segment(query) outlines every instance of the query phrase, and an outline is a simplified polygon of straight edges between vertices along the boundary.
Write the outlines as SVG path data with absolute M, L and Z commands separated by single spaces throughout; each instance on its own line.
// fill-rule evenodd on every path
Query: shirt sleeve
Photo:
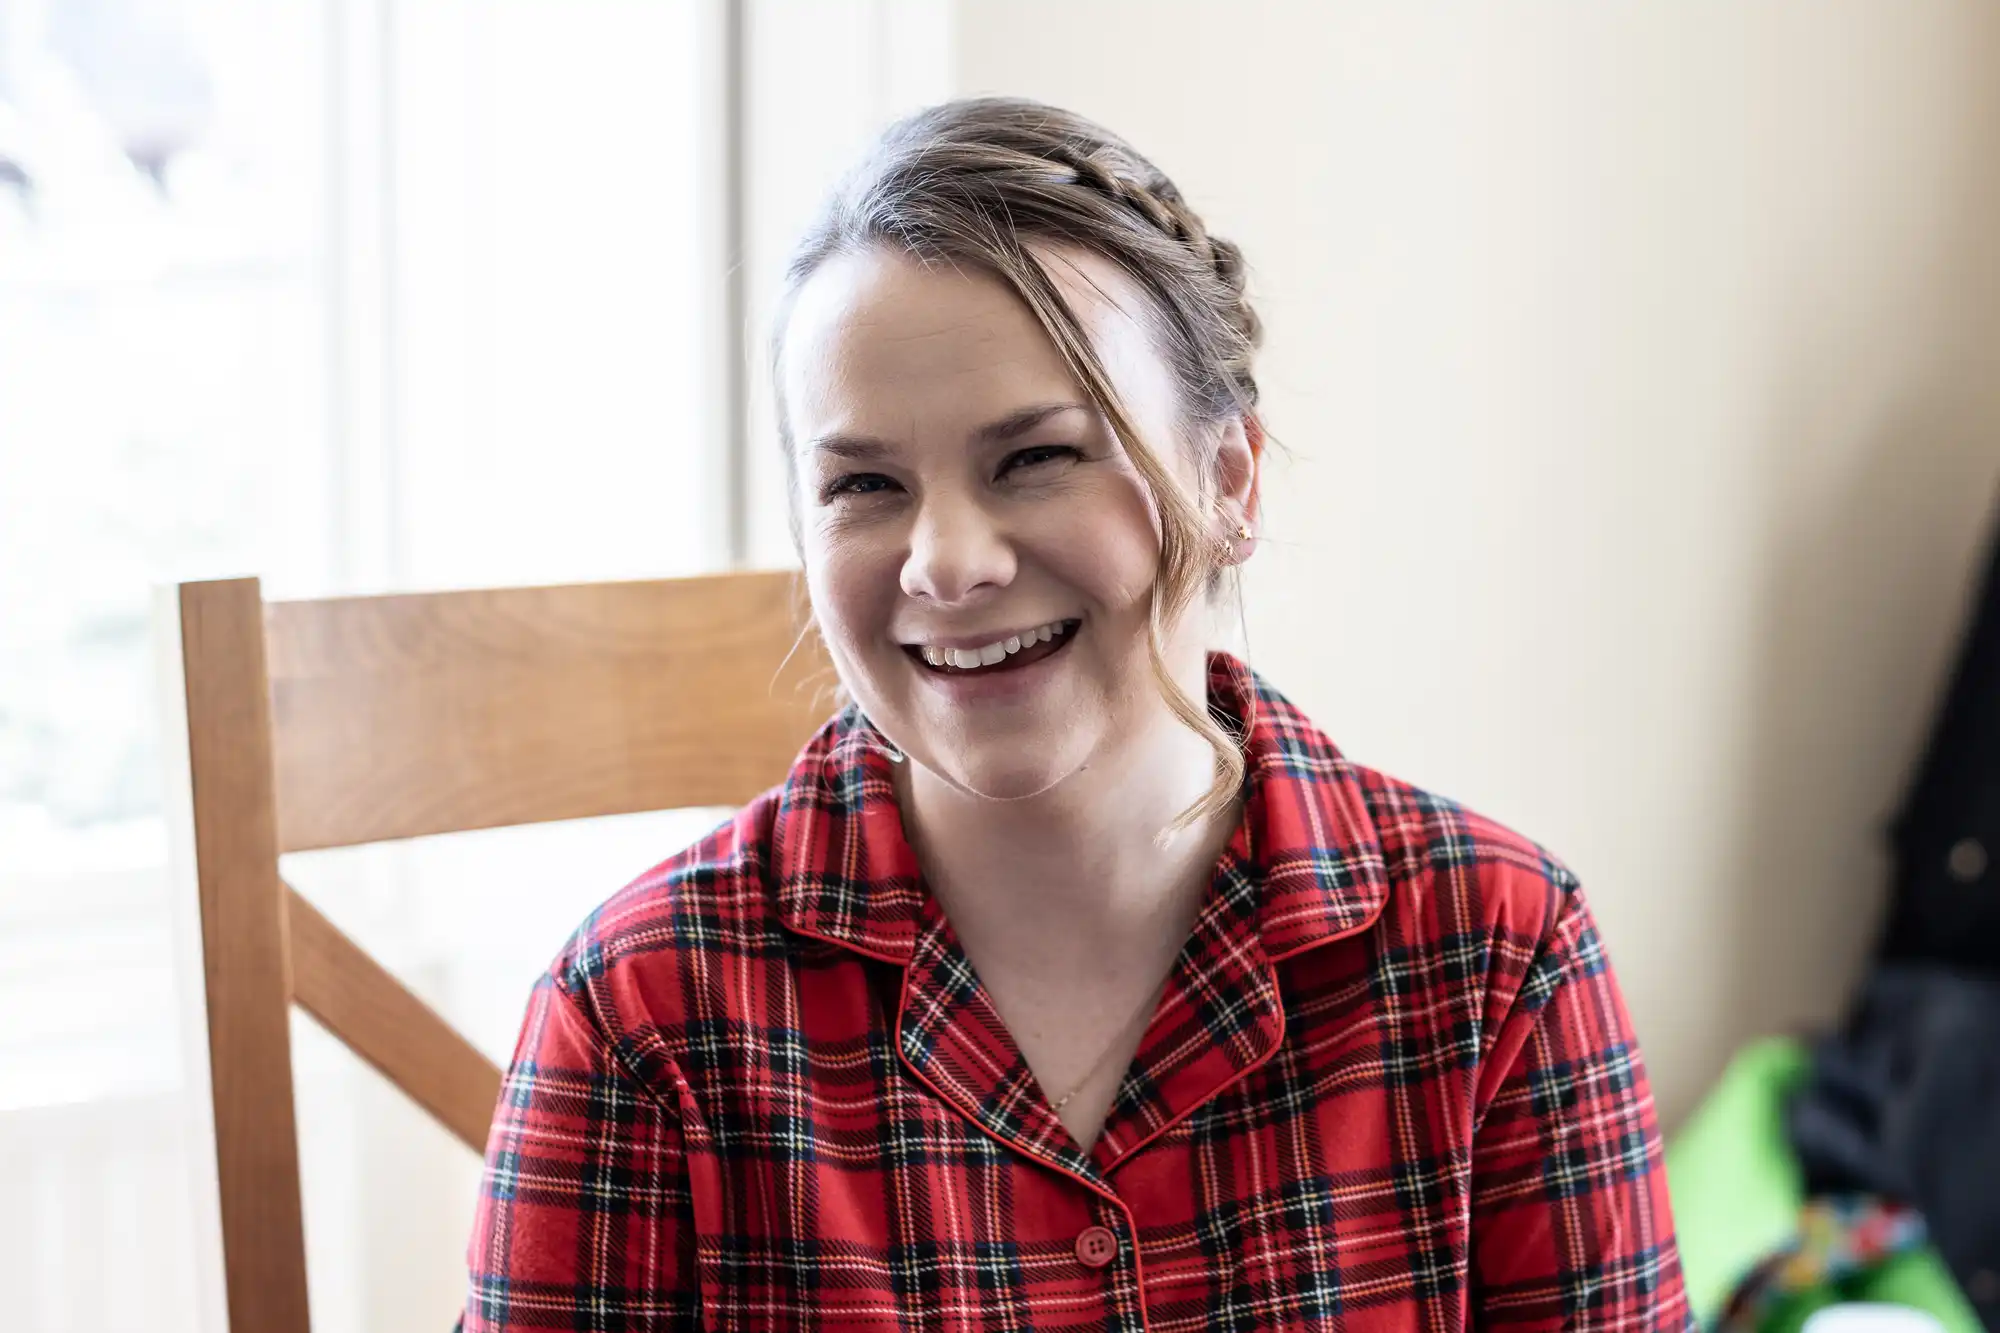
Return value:
M 1681 1330 L 1695 1327 L 1687 1308 L 1667 1193 L 1658 1131 L 1649 1086 L 1624 1004 L 1591 916 L 1571 883 L 1551 933 L 1530 964 L 1482 1073 L 1483 1111 L 1474 1135 L 1471 1253 L 1476 1328 L 1511 1330 Z
M 677 1110 L 629 1072 L 602 1030 L 554 979 L 545 977 L 534 992 L 491 1128 L 468 1258 L 470 1285 L 462 1326 L 465 1333 L 585 1327 L 644 1331 L 694 1329 L 700 1326 L 691 1193 Z

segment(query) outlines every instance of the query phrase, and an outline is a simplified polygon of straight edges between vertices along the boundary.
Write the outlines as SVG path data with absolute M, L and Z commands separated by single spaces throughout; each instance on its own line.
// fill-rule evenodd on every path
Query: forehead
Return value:
M 1001 280 L 977 268 L 924 262 L 886 248 L 836 255 L 813 274 L 798 291 L 785 331 L 778 391 L 784 394 L 795 440 L 803 442 L 832 431 L 901 436 L 982 423 L 1028 403 L 1082 398 L 1082 391 L 1038 320 Z M 1118 393 L 1142 417 L 1149 401 L 1170 390 L 1169 375 L 1147 332 L 1143 296 L 1115 264 L 1087 252 L 1047 250 L 1038 252 L 1052 279 L 1075 312 Z

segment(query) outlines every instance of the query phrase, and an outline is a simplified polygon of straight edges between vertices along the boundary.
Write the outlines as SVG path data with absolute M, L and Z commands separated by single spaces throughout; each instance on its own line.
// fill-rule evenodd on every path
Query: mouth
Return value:
M 934 645 L 903 644 L 904 652 L 928 673 L 945 677 L 995 676 L 1021 669 L 1052 657 L 1067 647 L 1080 623 L 1079 619 L 1064 619 L 1051 622 L 977 646 L 945 648 Z

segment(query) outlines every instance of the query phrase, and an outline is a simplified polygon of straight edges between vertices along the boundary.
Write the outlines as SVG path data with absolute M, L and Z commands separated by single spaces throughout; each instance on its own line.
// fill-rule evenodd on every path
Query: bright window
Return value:
M 175 578 L 259 574 L 270 596 L 666 575 L 719 567 L 737 550 L 774 560 L 766 413 L 744 399 L 755 374 L 732 374 L 785 243 L 840 166 L 885 118 L 946 93 L 942 3 L 908 0 L 0 0 L 0 1173 L 20 1235 L 0 1247 L 10 1331 L 204 1328 L 200 1180 L 193 1161 L 166 877 L 150 607 L 152 586 Z M 696 831 L 698 813 L 297 858 L 285 871 L 494 1055 L 504 1059 L 528 984 L 584 910 Z M 303 1019 L 295 1026 L 315 1327 L 322 1331 L 449 1327 L 475 1163 Z M 757 518 L 730 502 L 733 475 L 751 488 Z M 733 215 L 715 193 L 733 179 L 742 193 Z

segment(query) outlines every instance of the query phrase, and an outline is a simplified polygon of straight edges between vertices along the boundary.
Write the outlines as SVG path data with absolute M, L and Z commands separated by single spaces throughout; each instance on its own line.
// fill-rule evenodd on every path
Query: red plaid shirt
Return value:
M 1254 692 L 1245 813 L 1096 1145 L 1084 1152 L 1054 1115 L 922 879 L 902 831 L 887 761 L 850 711 L 807 745 L 785 783 L 594 912 L 535 991 L 493 1126 L 470 1260 L 467 1331 L 542 1329 L 1348 1330 L 1498 1328 L 1651 1329 L 1689 1326 L 1648 1087 L 1621 998 L 1574 876 L 1540 847 L 1449 803 L 1349 763 L 1299 712 L 1231 657 L 1212 659 L 1211 703 L 1237 719 Z

